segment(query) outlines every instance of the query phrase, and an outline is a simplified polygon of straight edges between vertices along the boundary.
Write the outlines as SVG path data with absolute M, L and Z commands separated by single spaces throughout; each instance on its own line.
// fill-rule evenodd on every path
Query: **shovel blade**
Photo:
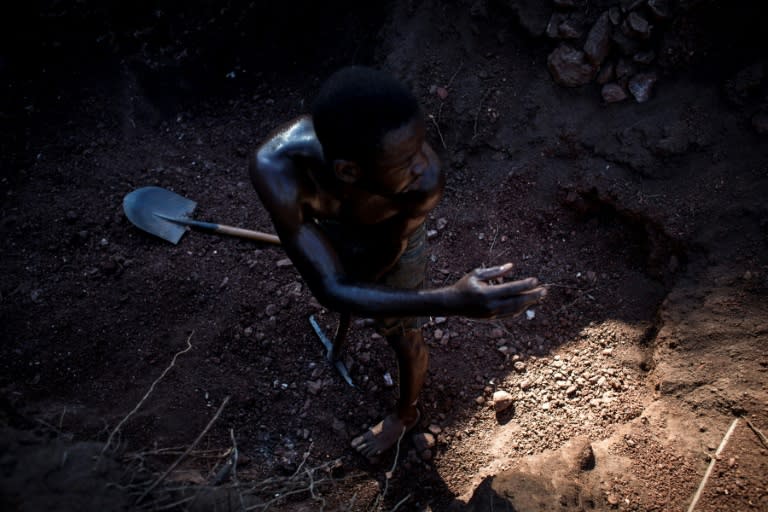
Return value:
M 166 219 L 160 216 L 175 218 L 188 218 L 193 213 L 197 203 L 171 191 L 158 187 L 150 186 L 136 189 L 125 196 L 123 202 L 124 213 L 133 224 L 143 230 L 175 244 L 181 239 L 186 230 L 185 226 Z

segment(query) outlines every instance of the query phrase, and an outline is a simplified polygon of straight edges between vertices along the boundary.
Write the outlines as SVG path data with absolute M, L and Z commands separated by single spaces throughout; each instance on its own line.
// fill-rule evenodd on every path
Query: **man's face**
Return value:
M 411 202 L 425 199 L 440 193 L 443 186 L 443 179 L 438 158 L 425 139 L 426 126 L 420 115 L 399 128 L 386 133 L 382 140 L 380 149 L 370 168 L 364 170 L 360 185 L 370 192 L 389 198 Z

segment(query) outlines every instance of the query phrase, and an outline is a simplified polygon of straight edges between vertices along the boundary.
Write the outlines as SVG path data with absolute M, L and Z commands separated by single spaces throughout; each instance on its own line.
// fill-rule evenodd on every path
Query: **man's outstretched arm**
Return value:
M 490 284 L 512 271 L 512 264 L 485 269 L 475 269 L 450 286 L 428 290 L 401 290 L 373 284 L 353 282 L 345 273 L 337 255 L 329 240 L 311 219 L 304 219 L 304 193 L 300 188 L 300 180 L 291 162 L 286 160 L 266 160 L 256 157 L 250 161 L 251 178 L 264 205 L 270 214 L 285 251 L 318 300 L 329 309 L 348 312 L 362 316 L 437 316 L 460 315 L 481 318 L 493 318 L 511 316 L 519 313 L 545 296 L 546 292 L 534 278 L 500 284 Z
M 500 284 L 489 284 L 494 280 L 501 278 L 512 270 L 511 264 L 484 269 L 475 269 L 451 286 L 426 290 L 401 290 L 373 284 L 357 283 L 348 279 L 323 233 L 312 224 L 305 224 L 293 233 L 283 233 L 279 227 L 278 231 L 290 257 L 318 300 L 329 309 L 365 316 L 436 316 L 459 315 L 481 318 L 492 318 L 512 316 L 519 313 L 545 296 L 546 290 L 538 285 L 538 281 L 534 278 Z

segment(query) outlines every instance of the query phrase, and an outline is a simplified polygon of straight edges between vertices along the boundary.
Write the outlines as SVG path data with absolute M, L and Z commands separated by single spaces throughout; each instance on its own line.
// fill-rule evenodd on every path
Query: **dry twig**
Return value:
M 396 468 L 399 457 L 401 445 L 401 442 L 406 432 L 406 428 L 404 427 L 402 432 L 397 441 L 396 450 L 394 460 L 390 470 L 385 473 L 385 481 L 384 488 L 381 493 L 377 496 L 375 501 L 374 501 L 372 510 L 380 510 L 381 505 L 388 492 L 390 481 Z M 399 506 L 410 498 L 410 493 L 404 499 L 399 502 L 393 510 L 396 510 Z
M 768 448 L 768 438 L 748 420 L 747 419 L 747 424 L 754 433 L 758 436 L 765 448 Z
M 440 105 L 436 116 L 431 114 L 428 115 L 428 117 L 434 125 L 436 129 L 442 145 L 444 149 L 448 150 L 448 148 L 441 130 L 440 126 L 441 116 L 445 100 L 441 99 Z M 445 86 L 445 90 L 449 90 L 454 80 L 463 67 L 464 63 L 462 61 Z
M 687 512 L 692 512 L 694 509 L 705 487 L 709 477 L 719 456 L 726 445 L 738 424 L 739 418 L 735 418 L 725 435 L 711 460 L 703 478 L 692 500 Z
M 165 472 L 152 483 L 139 497 L 136 501 L 137 505 L 166 478 L 196 446 L 205 435 L 219 417 L 230 398 L 228 395 L 223 401 L 216 413 L 203 430 L 185 452 L 174 461 Z
M 434 115 L 430 114 L 429 113 L 428 117 L 432 122 L 434 125 L 436 129 L 441 142 L 443 148 L 447 150 L 447 146 L 440 128 L 439 124 Z M 441 107 L 438 112 L 438 117 L 439 117 L 441 109 L 442 109 L 442 105 L 441 103 Z
M 139 409 L 152 393 L 155 387 L 165 376 L 175 364 L 177 358 L 191 349 L 192 347 L 190 340 L 194 334 L 194 331 L 192 331 L 186 341 L 187 347 L 174 355 L 170 363 L 156 380 L 151 384 L 149 389 L 136 405 L 118 424 L 112 431 L 100 453 L 97 462 L 97 468 L 101 458 L 110 447 L 114 436 L 119 432 L 122 427 Z

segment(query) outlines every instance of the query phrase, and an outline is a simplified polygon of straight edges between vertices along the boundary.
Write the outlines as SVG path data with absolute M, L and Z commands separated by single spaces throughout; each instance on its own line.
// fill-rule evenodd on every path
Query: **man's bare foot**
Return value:
M 367 458 L 371 459 L 376 457 L 397 443 L 403 433 L 413 428 L 419 422 L 420 414 L 417 412 L 413 420 L 405 421 L 393 413 L 386 417 L 363 434 L 353 439 L 351 443 L 352 447 Z

